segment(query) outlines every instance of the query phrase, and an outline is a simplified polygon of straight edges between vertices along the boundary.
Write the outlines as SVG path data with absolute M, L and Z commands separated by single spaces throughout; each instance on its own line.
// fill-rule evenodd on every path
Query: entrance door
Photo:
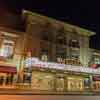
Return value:
M 83 91 L 83 85 L 84 87 L 83 79 L 81 78 L 72 77 L 68 77 L 67 82 L 68 80 L 68 85 L 67 83 L 68 86 L 67 87 L 68 91 Z
M 62 77 L 57 77 L 56 82 L 56 90 L 59 91 L 64 91 L 64 78 Z
M 1 87 L 4 83 L 5 81 L 4 77 L 5 78 L 4 76 L 0 76 L 0 85 Z
M 10 86 L 12 86 L 14 81 L 13 82 L 14 75 L 10 73 L 0 73 L 0 88 L 4 88 Z
M 0 73 L 0 87 L 5 86 L 6 76 L 6 74 L 4 73 Z

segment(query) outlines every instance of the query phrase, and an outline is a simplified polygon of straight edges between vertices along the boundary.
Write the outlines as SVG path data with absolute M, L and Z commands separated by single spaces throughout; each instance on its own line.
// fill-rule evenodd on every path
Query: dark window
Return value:
M 56 36 L 56 43 L 61 44 L 65 44 L 66 46 L 66 39 L 65 35 L 60 35 L 62 34 Z
M 45 40 L 50 42 L 51 40 L 52 42 L 52 33 L 48 32 L 44 32 L 43 34 L 42 32 L 42 40 Z
M 59 62 L 64 62 L 64 59 L 66 59 L 66 48 L 58 47 L 56 49 L 56 61 Z
M 7 74 L 6 81 L 6 85 L 10 84 L 9 83 L 9 76 Z
M 3 85 L 4 81 L 4 76 L 0 76 L 0 85 Z
M 48 34 L 47 33 L 43 33 L 42 38 L 44 40 L 49 40 Z
M 6 81 L 6 85 L 11 85 L 13 82 L 13 78 L 14 78 L 13 74 L 7 74 Z
M 40 59 L 44 61 L 48 61 L 49 51 L 49 47 L 50 49 L 49 45 L 43 42 L 42 41 L 41 45 L 40 58 Z
M 31 73 L 25 73 L 24 76 L 24 81 L 23 79 L 24 83 L 31 83 Z

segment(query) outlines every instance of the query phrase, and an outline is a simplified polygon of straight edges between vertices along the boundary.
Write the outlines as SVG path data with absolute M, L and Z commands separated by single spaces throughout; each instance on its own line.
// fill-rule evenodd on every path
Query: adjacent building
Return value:
M 3 13 L 1 17 L 0 15 L 0 88 L 3 88 L 3 85 L 5 89 L 6 88 L 10 86 L 10 88 L 14 86 L 17 78 L 17 73 L 19 69 L 19 68 L 21 65 L 21 60 L 24 54 L 23 52 L 24 46 L 24 37 L 25 31 L 21 31 L 24 29 L 22 23 L 22 22 L 19 16 L 15 14 L 9 13 Z

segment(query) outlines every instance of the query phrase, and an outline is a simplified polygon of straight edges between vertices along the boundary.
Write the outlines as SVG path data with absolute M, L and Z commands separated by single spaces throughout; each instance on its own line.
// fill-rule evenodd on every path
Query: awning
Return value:
M 95 69 L 100 67 L 100 64 L 92 64 L 90 67 Z
M 16 67 L 12 66 L 6 66 L 0 65 L 0 72 L 7 73 L 12 73 L 16 74 L 17 72 L 17 71 Z
M 93 81 L 100 81 L 100 76 L 93 76 Z

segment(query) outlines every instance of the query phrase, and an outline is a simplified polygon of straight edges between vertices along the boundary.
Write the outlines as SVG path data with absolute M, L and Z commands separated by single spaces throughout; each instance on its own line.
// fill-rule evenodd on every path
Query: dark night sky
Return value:
M 92 37 L 91 42 L 90 40 L 91 44 L 91 47 L 95 48 L 100 49 L 100 44 L 99 46 L 100 38 L 100 32 L 99 34 L 100 30 L 100 1 L 98 0 L 6 0 L 2 0 L 4 5 L 6 4 L 6 5 L 10 10 L 19 12 L 20 14 L 21 10 L 21 9 L 25 9 L 30 10 L 34 12 L 40 13 L 44 15 L 50 16 L 55 18 L 72 24 L 77 25 L 84 28 L 89 29 L 96 32 L 97 33 L 96 36 Z

